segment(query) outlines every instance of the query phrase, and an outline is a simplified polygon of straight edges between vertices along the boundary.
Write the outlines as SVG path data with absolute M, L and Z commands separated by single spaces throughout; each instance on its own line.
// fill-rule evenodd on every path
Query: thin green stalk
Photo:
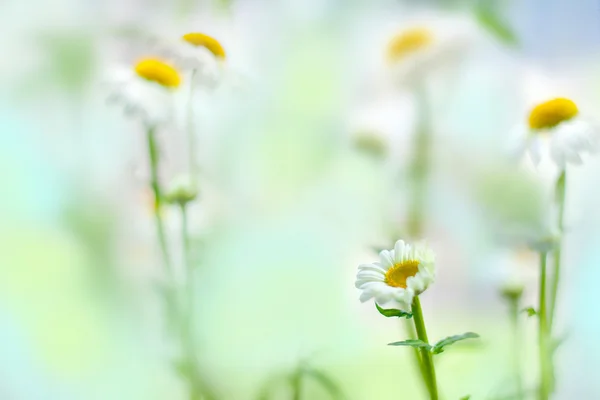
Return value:
M 540 374 L 539 394 L 538 397 L 539 400 L 546 400 L 549 398 L 550 390 L 550 375 L 549 371 L 550 365 L 548 341 L 549 343 L 549 337 L 546 302 L 546 286 L 547 274 L 546 270 L 547 258 L 547 253 L 541 251 L 540 256 L 540 279 L 539 302 L 538 318 L 539 324 L 539 352 Z
M 169 284 L 173 285 L 173 271 L 169 255 L 163 221 L 161 211 L 163 202 L 162 191 L 158 177 L 159 151 L 156 141 L 155 135 L 156 129 L 154 126 L 149 126 L 147 132 L 147 139 L 150 164 L 151 179 L 150 184 L 154 194 L 154 211 L 157 233 L 164 266 L 169 277 Z M 207 384 L 201 380 L 197 363 L 195 359 L 195 348 L 189 322 L 183 317 L 184 313 L 177 311 L 179 322 L 179 332 L 182 349 L 186 363 L 186 373 L 190 387 L 190 400 L 211 400 L 215 398 L 213 394 L 209 392 Z M 175 290 L 171 286 L 168 290 Z M 187 221 L 185 229 L 187 232 Z
M 416 87 L 415 94 L 418 104 L 418 117 L 417 128 L 414 140 L 413 154 L 414 156 L 410 170 L 412 182 L 412 198 L 410 202 L 408 213 L 408 232 L 411 237 L 416 238 L 422 236 L 424 227 L 424 214 L 427 197 L 427 191 L 430 166 L 431 138 L 430 115 L 429 105 L 425 88 L 423 87 Z
M 188 159 L 190 174 L 192 181 L 195 185 L 197 181 L 198 166 L 196 156 L 197 149 L 193 110 L 194 90 L 195 85 L 194 82 L 197 72 L 194 68 L 191 73 L 187 115 L 187 137 L 188 141 L 187 145 L 188 149 Z
M 184 297 L 185 305 L 182 309 L 181 314 L 181 331 L 182 349 L 184 356 L 188 360 L 190 371 L 190 400 L 207 400 L 214 399 L 215 395 L 211 393 L 207 383 L 202 380 L 200 374 L 200 370 L 196 356 L 197 350 L 194 338 L 194 291 L 193 268 L 190 255 L 190 246 L 189 223 L 186 203 L 180 203 L 181 221 L 181 230 L 182 252 L 186 276 Z
M 561 238 L 553 253 L 553 274 L 550 300 L 549 319 L 549 329 L 551 332 L 554 321 L 558 294 L 561 264 L 561 257 L 562 235 L 564 226 L 565 199 L 566 197 L 566 170 L 563 170 L 556 184 L 556 199 L 558 207 L 558 227 Z
M 302 394 L 302 368 L 298 368 L 298 369 L 291 379 L 292 393 L 292 400 L 301 400 Z
M 520 400 L 524 399 L 521 365 L 521 336 L 519 320 L 520 308 L 519 299 L 515 297 L 509 300 L 511 326 L 512 330 L 512 368 L 516 391 L 516 399 Z
M 429 105 L 424 86 L 415 86 L 414 93 L 418 103 L 418 115 L 417 128 L 415 133 L 413 153 L 414 155 L 410 169 L 410 178 L 412 182 L 412 197 L 409 202 L 407 225 L 407 232 L 410 237 L 417 238 L 423 234 L 424 226 L 424 206 L 427 196 L 427 185 L 429 169 L 430 137 L 431 135 L 429 123 Z M 427 376 L 427 372 L 422 358 L 419 349 L 413 349 L 413 357 L 414 363 L 418 366 L 421 377 L 425 385 L 428 387 Z M 406 333 L 409 338 L 416 338 L 416 333 L 414 327 L 410 321 L 406 321 Z
M 422 361 L 421 356 L 420 350 L 417 348 L 413 348 L 413 360 L 415 365 L 418 369 L 422 380 L 424 385 L 428 388 L 427 377 L 427 373 Z M 417 337 L 416 331 L 413 322 L 409 319 L 404 319 L 406 335 L 408 339 L 416 339 Z
M 194 309 L 194 301 L 193 266 L 190 259 L 190 241 L 188 225 L 187 205 L 183 203 L 180 204 L 181 218 L 181 230 L 182 250 L 185 270 L 186 272 L 186 298 L 188 306 L 188 317 L 190 320 L 190 326 L 193 319 Z M 193 330 L 193 327 L 189 328 Z
M 438 400 L 438 393 L 436 376 L 432 353 L 426 348 L 420 348 L 422 362 L 426 374 L 428 391 L 431 400 Z M 429 343 L 419 297 L 415 295 L 412 306 L 412 312 L 418 339 L 426 343 Z
M 154 205 L 153 209 L 158 239 L 164 267 L 170 279 L 172 278 L 173 272 L 169 254 L 162 215 L 162 191 L 158 177 L 159 151 L 155 136 L 156 134 L 156 126 L 149 126 L 147 129 L 147 141 L 151 176 L 150 185 L 154 195 Z

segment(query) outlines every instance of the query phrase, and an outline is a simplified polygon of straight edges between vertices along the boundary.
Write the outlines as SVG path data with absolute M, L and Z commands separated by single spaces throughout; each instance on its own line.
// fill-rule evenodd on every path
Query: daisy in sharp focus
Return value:
M 384 250 L 379 253 L 380 261 L 369 264 L 363 264 L 359 266 L 355 286 L 362 291 L 360 298 L 362 303 L 374 298 L 377 305 L 385 309 L 398 309 L 410 313 L 414 297 L 425 291 L 435 281 L 435 255 L 431 249 L 422 243 L 411 245 L 400 240 L 397 241 L 393 250 Z
M 111 93 L 110 100 L 123 105 L 127 114 L 140 118 L 148 126 L 155 126 L 169 121 L 172 116 L 174 95 L 181 83 L 181 76 L 178 70 L 169 64 L 157 58 L 146 58 L 129 67 L 119 67 L 111 71 L 107 80 Z
M 550 157 L 559 168 L 564 169 L 567 163 L 576 164 L 582 164 L 582 154 L 596 152 L 600 138 L 598 127 L 582 116 L 576 103 L 570 99 L 559 97 L 537 104 L 530 112 L 526 123 L 517 129 L 519 143 L 516 150 L 520 155 L 526 151 L 535 165 L 539 164 L 543 157 L 543 153 L 548 152 Z

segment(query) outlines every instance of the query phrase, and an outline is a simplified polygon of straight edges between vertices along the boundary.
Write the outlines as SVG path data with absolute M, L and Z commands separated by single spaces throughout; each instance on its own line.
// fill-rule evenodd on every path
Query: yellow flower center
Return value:
M 407 260 L 400 263 L 395 263 L 385 274 L 385 278 L 384 280 L 387 285 L 394 287 L 402 288 L 406 288 L 407 286 L 406 282 L 408 278 L 415 276 L 418 273 L 419 261 L 415 260 Z
M 534 130 L 549 129 L 554 127 L 565 121 L 568 121 L 577 115 L 579 111 L 577 105 L 572 100 L 565 98 L 556 98 L 540 104 L 535 107 L 531 112 L 528 120 L 530 128 Z
M 221 59 L 225 59 L 226 57 L 225 51 L 219 41 L 212 37 L 208 35 L 201 33 L 189 33 L 184 35 L 183 35 L 182 39 L 192 45 L 204 47 L 212 53 L 216 57 Z
M 394 62 L 398 61 L 411 53 L 418 51 L 428 46 L 432 43 L 434 38 L 432 32 L 426 28 L 419 27 L 415 28 L 412 28 L 399 33 L 393 37 L 388 46 L 387 54 L 389 61 Z
M 135 71 L 139 76 L 145 79 L 159 84 L 168 88 L 175 88 L 179 86 L 181 82 L 180 76 L 177 70 L 171 66 L 157 59 L 144 59 L 136 64 Z

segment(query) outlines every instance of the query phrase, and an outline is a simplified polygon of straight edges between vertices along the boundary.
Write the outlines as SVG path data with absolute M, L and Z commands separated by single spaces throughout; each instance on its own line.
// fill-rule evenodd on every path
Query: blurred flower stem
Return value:
M 196 154 L 197 149 L 196 142 L 196 135 L 194 121 L 193 105 L 194 99 L 195 85 L 194 81 L 198 70 L 193 69 L 191 73 L 187 113 L 187 139 L 189 171 L 191 179 L 194 185 L 196 184 L 197 180 L 198 167 L 197 163 Z
M 523 400 L 524 398 L 521 362 L 521 331 L 519 321 L 521 307 L 520 302 L 522 291 L 518 295 L 506 296 L 509 308 L 509 315 L 512 333 L 512 348 L 511 361 L 516 393 L 515 400 Z
M 540 376 L 538 400 L 547 400 L 549 397 L 551 385 L 550 384 L 550 374 L 549 345 L 549 333 L 547 317 L 546 298 L 546 287 L 547 273 L 546 269 L 547 263 L 547 252 L 540 252 L 540 277 L 539 300 L 538 318 L 539 324 L 539 370 Z
M 190 400 L 211 400 L 215 398 L 212 394 L 208 393 L 207 385 L 202 381 L 196 358 L 196 353 L 193 338 L 191 306 L 191 289 L 187 289 L 186 294 L 187 307 L 166 308 L 176 315 L 169 315 L 170 320 L 176 320 L 178 326 L 183 363 L 180 367 L 190 386 Z M 156 126 L 150 126 L 147 130 L 147 137 L 151 177 L 150 184 L 155 197 L 154 210 L 157 232 L 164 266 L 168 275 L 167 294 L 167 302 L 174 301 L 177 297 L 177 293 L 173 285 L 174 276 L 169 254 L 162 215 L 163 193 L 158 177 L 159 149 L 156 140 Z M 189 271 L 189 239 L 187 233 L 187 213 L 182 205 L 182 232 L 184 232 L 183 242 L 184 252 L 183 256 L 187 271 Z M 187 285 L 192 285 L 189 275 Z
M 164 266 L 169 279 L 172 280 L 173 276 L 173 271 L 169 255 L 162 215 L 162 202 L 163 204 L 162 191 L 158 176 L 159 151 L 156 139 L 156 126 L 149 126 L 147 129 L 147 139 L 151 178 L 150 185 L 154 195 L 154 205 L 153 209 L 158 239 Z
M 193 331 L 194 298 L 193 272 L 193 268 L 190 257 L 190 241 L 188 225 L 187 203 L 183 203 L 179 206 L 181 213 L 181 230 L 182 250 L 185 270 L 186 272 L 186 299 L 188 315 L 187 316 L 190 331 Z
M 412 184 L 412 197 L 409 201 L 409 205 L 407 221 L 407 231 L 409 236 L 413 238 L 418 238 L 423 234 L 424 226 L 424 206 L 426 202 L 427 194 L 427 186 L 429 166 L 430 140 L 431 135 L 429 121 L 430 116 L 429 105 L 425 87 L 423 83 L 416 85 L 413 89 L 413 94 L 417 101 L 417 106 L 418 118 L 414 140 L 414 146 L 413 151 L 414 157 L 409 171 Z M 419 368 L 422 379 L 426 386 L 429 387 L 426 367 L 418 349 L 414 349 L 413 352 L 415 361 Z M 416 338 L 416 333 L 414 327 L 410 321 L 406 320 L 406 333 L 408 337 L 412 339 Z
M 419 348 L 421 359 L 425 376 L 427 387 L 431 400 L 438 400 L 438 395 L 435 369 L 433 361 L 433 357 L 429 349 L 424 347 Z M 419 297 L 415 295 L 412 306 L 412 312 L 418 339 L 429 345 L 429 342 L 427 334 Z
M 561 264 L 561 245 L 563 232 L 566 191 L 566 170 L 563 170 L 560 175 L 556 183 L 556 199 L 558 206 L 558 224 L 557 222 L 559 233 L 561 238 L 553 253 L 553 276 L 550 299 L 549 320 L 548 324 L 550 332 L 554 322 L 558 292 Z
M 292 375 L 291 379 L 292 395 L 292 399 L 295 400 L 301 400 L 302 394 L 302 371 L 300 367 L 296 372 L 296 373 Z
M 425 86 L 423 85 L 417 85 L 414 90 L 414 95 L 417 101 L 418 113 L 418 118 L 414 142 L 413 153 L 414 157 L 410 169 L 410 178 L 412 181 L 412 197 L 409 204 L 407 227 L 409 235 L 414 238 L 418 238 L 422 236 L 424 228 L 424 212 L 427 202 L 427 192 L 430 158 L 431 133 L 430 124 L 430 109 Z

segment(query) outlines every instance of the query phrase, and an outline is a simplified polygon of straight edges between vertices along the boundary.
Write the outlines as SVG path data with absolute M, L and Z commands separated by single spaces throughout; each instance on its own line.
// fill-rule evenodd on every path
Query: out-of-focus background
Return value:
M 532 103 L 554 96 L 572 97 L 588 117 L 600 119 L 600 2 L 593 0 L 415 1 L 302 0 L 126 1 L 59 0 L 33 1 L 7 0 L 0 4 L 3 56 L 0 65 L 0 393 L 1 399 L 182 399 L 188 396 L 180 378 L 173 370 L 156 283 L 163 277 L 154 229 L 143 125 L 110 103 L 104 77 L 113 65 L 129 65 L 152 51 L 152 38 L 175 38 L 196 30 L 219 38 L 227 52 L 227 81 L 218 90 L 198 90 L 193 105 L 201 175 L 199 199 L 190 211 L 193 255 L 197 264 L 195 322 L 202 374 L 221 399 L 256 399 L 267 382 L 276 381 L 270 399 L 292 398 L 283 378 L 304 362 L 320 368 L 354 400 L 420 399 L 426 398 L 407 348 L 386 346 L 406 337 L 401 321 L 381 317 L 370 302 L 361 305 L 354 284 L 357 264 L 377 261 L 376 248 L 390 247 L 405 231 L 411 187 L 407 173 L 419 107 L 408 85 L 402 85 L 386 70 L 385 51 L 392 34 L 417 20 L 442 26 L 441 34 L 451 38 L 456 27 L 466 36 L 451 56 L 440 59 L 427 80 L 430 101 L 431 165 L 423 235 L 437 254 L 438 281 L 421 296 L 431 339 L 474 330 L 482 340 L 453 348 L 436 358 L 442 398 L 498 399 L 509 395 L 512 376 L 509 314 L 498 289 L 516 276 L 526 285 L 522 307 L 536 303 L 537 261 L 535 254 L 497 234 L 508 221 L 527 224 L 543 215 L 556 171 L 549 165 L 507 162 L 504 149 L 514 127 L 524 122 Z M 567 338 L 556 354 L 557 399 L 595 399 L 599 394 L 600 320 L 596 305 L 600 302 L 599 191 L 600 160 L 589 157 L 584 165 L 569 170 L 564 272 L 558 314 L 558 332 Z M 185 116 L 177 114 L 174 124 L 158 133 L 162 150 L 161 178 L 166 182 L 186 170 Z M 526 386 L 536 387 L 536 323 L 522 314 L 522 354 Z M 179 247 L 179 213 L 167 207 L 163 213 L 173 254 Z M 330 398 L 317 381 L 307 379 L 302 399 Z

